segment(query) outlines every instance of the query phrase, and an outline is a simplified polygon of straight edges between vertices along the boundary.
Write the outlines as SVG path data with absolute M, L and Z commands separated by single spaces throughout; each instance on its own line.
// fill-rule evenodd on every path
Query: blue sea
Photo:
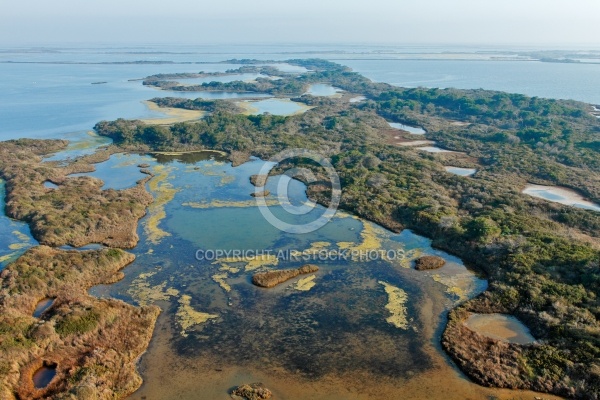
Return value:
M 155 116 L 141 101 L 156 97 L 178 96 L 197 97 L 194 93 L 172 93 L 144 87 L 138 79 L 157 73 L 188 72 L 214 72 L 239 67 L 235 65 L 215 63 L 234 58 L 248 58 L 281 60 L 295 58 L 323 58 L 346 65 L 373 80 L 406 87 L 454 87 L 464 89 L 491 89 L 542 97 L 572 99 L 600 105 L 600 64 L 565 64 L 530 61 L 498 61 L 478 48 L 331 46 L 149 46 L 121 47 L 101 46 L 92 48 L 80 47 L 26 48 L 0 48 L 0 140 L 23 137 L 53 138 L 74 132 L 89 130 L 99 121 L 120 118 L 143 118 Z M 166 64 L 116 64 L 136 61 L 155 62 L 169 62 Z M 492 50 L 510 57 L 514 52 L 503 48 Z

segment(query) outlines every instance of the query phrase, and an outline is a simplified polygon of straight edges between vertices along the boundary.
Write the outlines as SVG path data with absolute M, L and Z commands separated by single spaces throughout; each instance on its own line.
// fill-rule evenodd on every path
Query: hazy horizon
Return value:
M 7 4 L 3 11 L 3 23 L 0 27 L 0 45 L 8 46 L 65 43 L 73 44 L 98 43 L 131 45 L 140 44 L 334 44 L 427 45 L 534 46 L 561 48 L 583 47 L 600 48 L 600 2 L 592 0 L 574 0 L 565 7 L 565 2 L 557 0 L 530 0 L 526 2 L 514 0 L 456 0 L 452 2 L 441 0 L 425 0 L 416 4 L 385 0 L 373 0 L 369 2 L 349 0 L 340 5 L 309 0 L 299 3 L 285 3 L 273 0 L 246 2 L 239 0 L 225 0 L 208 6 L 189 0 L 178 0 L 167 2 L 156 0 L 121 2 L 110 0 L 97 4 L 83 4 L 77 0 L 60 0 L 50 3 L 39 0 Z

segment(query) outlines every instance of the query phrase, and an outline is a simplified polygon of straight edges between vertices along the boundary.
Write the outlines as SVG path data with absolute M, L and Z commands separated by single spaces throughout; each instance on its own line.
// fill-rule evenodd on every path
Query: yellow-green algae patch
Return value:
M 90 149 L 107 143 L 107 138 L 99 135 L 93 131 L 87 131 L 86 134 L 92 138 L 88 140 L 76 141 L 70 141 L 67 149 L 73 151 L 77 151 Z
M 156 274 L 156 272 L 147 272 L 139 275 L 132 283 L 127 292 L 142 306 L 145 306 L 160 301 L 166 301 L 173 297 L 179 296 L 179 290 L 172 288 L 167 288 L 167 282 L 165 281 L 160 284 L 152 286 L 148 281 L 148 279 Z
M 469 299 L 466 288 L 469 284 L 471 280 L 471 276 L 468 274 L 460 274 L 452 276 L 444 276 L 439 274 L 435 274 L 431 276 L 433 280 L 446 286 L 446 293 L 452 295 L 456 298 L 457 303 L 465 301 Z
M 347 249 L 353 251 L 362 251 L 377 250 L 382 248 L 381 232 L 379 232 L 375 229 L 375 225 L 363 222 L 363 228 L 360 234 L 361 242 L 357 244 L 353 242 L 338 242 L 337 244 L 340 249 Z
M 199 173 L 205 176 L 218 176 L 223 178 L 228 176 L 233 178 L 234 181 L 236 176 L 228 174 L 226 171 L 214 169 L 217 168 L 222 168 L 225 164 L 224 162 L 213 160 L 202 163 L 202 165 L 190 165 L 185 168 L 185 172 L 193 173 L 191 172 Z
M 202 118 L 206 115 L 206 112 L 201 110 L 189 110 L 177 108 L 165 107 L 160 107 L 154 103 L 146 100 L 144 103 L 150 110 L 159 112 L 165 115 L 165 117 L 159 118 L 150 118 L 142 120 L 145 124 L 154 125 L 168 125 L 182 122 L 198 120 Z
M 176 314 L 177 319 L 182 329 L 181 334 L 182 336 L 187 337 L 186 330 L 193 326 L 205 323 L 206 322 L 211 319 L 215 319 L 219 317 L 218 315 L 200 312 L 193 309 L 190 304 L 191 302 L 191 297 L 188 295 L 183 295 L 179 300 L 179 307 Z
M 331 246 L 331 242 L 320 241 L 310 243 L 310 247 L 306 249 L 301 251 L 295 250 L 291 250 L 290 254 L 294 257 L 309 257 L 307 256 L 316 257 L 319 252 L 328 248 Z
M 149 241 L 154 244 L 158 244 L 164 237 L 171 236 L 171 234 L 163 230 L 159 226 L 160 222 L 166 217 L 165 205 L 172 201 L 177 191 L 168 181 L 171 170 L 162 165 L 156 165 L 152 171 L 156 174 L 149 182 L 149 188 L 155 197 L 155 201 L 148 207 L 148 212 L 149 216 L 145 222 L 144 227 L 145 232 Z
M 16 244 L 11 244 L 8 246 L 10 250 L 19 250 L 27 247 L 30 245 L 27 243 L 14 243 Z
M 320 249 L 329 247 L 331 244 L 331 243 L 323 241 L 319 241 L 311 243 L 311 245 L 310 249 Z
M 392 314 L 385 320 L 389 323 L 398 328 L 408 330 L 407 309 L 405 305 L 408 299 L 406 292 L 402 289 L 389 284 L 383 281 L 378 282 L 383 285 L 388 296 L 388 302 L 385 308 Z
M 224 186 L 233 182 L 237 179 L 236 178 L 234 175 L 224 175 L 226 176 L 222 176 L 220 182 L 219 181 L 219 186 Z
M 411 268 L 412 262 L 418 258 L 423 254 L 422 250 L 418 249 L 411 249 L 413 250 L 406 251 L 401 254 L 401 256 L 396 259 L 396 263 L 402 267 L 407 269 Z
M 278 265 L 279 260 L 276 255 L 259 254 L 259 255 L 244 257 L 237 257 L 221 258 L 213 262 L 213 264 L 243 263 L 245 263 L 244 271 L 253 271 L 259 268 L 267 266 L 274 266 Z
M 217 283 L 218 283 L 221 288 L 227 292 L 231 292 L 231 288 L 230 286 L 226 281 L 227 277 L 228 279 L 228 275 L 225 271 L 225 273 L 216 274 L 212 275 L 212 279 Z
M 26 235 L 16 230 L 11 233 L 14 235 L 20 240 L 24 242 L 29 242 L 30 240 L 30 238 Z
M 8 246 L 10 250 L 20 250 L 26 248 L 30 246 L 30 238 L 26 235 L 16 230 L 11 233 L 17 237 L 17 239 L 21 241 L 20 243 L 15 243 L 11 244 Z
M 20 253 L 16 252 L 12 252 L 14 253 L 10 253 L 3 256 L 0 256 L 0 263 L 3 263 L 10 260 L 17 257 L 16 256 Z
M 316 275 L 312 275 L 301 279 L 296 283 L 294 287 L 296 290 L 303 291 L 308 291 L 314 287 L 316 283 L 313 281 L 316 279 Z

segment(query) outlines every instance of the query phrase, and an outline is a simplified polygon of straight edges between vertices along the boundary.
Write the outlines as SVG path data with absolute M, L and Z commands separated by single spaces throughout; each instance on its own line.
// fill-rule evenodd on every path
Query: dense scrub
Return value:
M 120 191 L 112 190 L 102 190 L 103 182 L 92 177 L 68 177 L 69 174 L 94 171 L 93 163 L 106 160 L 115 149 L 108 149 L 89 156 L 77 159 L 67 165 L 43 162 L 42 156 L 66 147 L 66 141 L 40 141 L 19 140 L 0 143 L 0 175 L 6 182 L 6 212 L 8 216 L 28 222 L 32 233 L 40 243 L 55 246 L 70 245 L 78 247 L 93 243 L 100 243 L 115 247 L 128 248 L 134 247 L 138 240 L 136 229 L 138 220 L 145 215 L 147 205 L 151 204 L 152 198 L 145 188 L 144 181 L 132 188 Z M 44 187 L 46 180 L 59 186 L 54 189 Z
M 369 100 L 351 105 L 345 98 L 316 100 L 305 95 L 298 99 L 320 104 L 303 115 L 284 117 L 268 115 L 244 116 L 217 109 L 203 121 L 154 128 L 137 121 L 100 122 L 95 129 L 125 148 L 179 149 L 208 148 L 267 157 L 283 149 L 300 147 L 315 150 L 331 158 L 343 184 L 341 207 L 397 231 L 407 227 L 433 239 L 434 245 L 462 257 L 466 262 L 488 273 L 490 288 L 480 299 L 471 300 L 453 312 L 444 339 L 445 347 L 471 377 L 482 384 L 526 388 L 582 398 L 600 397 L 600 256 L 600 214 L 531 198 L 520 193 L 527 181 L 571 187 L 595 200 L 600 200 L 600 122 L 589 114 L 591 107 L 579 102 L 551 100 L 480 90 L 403 89 L 373 82 L 343 67 L 313 60 L 297 65 L 311 65 L 313 72 L 272 82 L 244 83 L 245 90 L 300 95 L 308 83 L 327 82 L 350 92 L 367 96 Z M 480 339 L 461 327 L 461 318 L 474 308 L 480 311 L 495 309 L 515 314 L 527 324 L 540 343 L 529 346 L 508 345 L 515 364 L 503 364 L 474 344 Z M 428 154 L 409 147 L 394 147 L 385 119 L 417 124 L 427 129 L 427 138 L 460 153 Z M 445 173 L 443 165 L 478 167 L 478 173 L 470 179 Z M 326 204 L 328 191 L 323 185 L 309 185 L 309 195 Z M 466 364 L 470 356 L 487 357 L 488 362 Z M 236 90 L 238 83 L 217 85 L 222 90 Z
M 0 399 L 31 399 L 44 398 L 71 399 L 94 398 L 123 398 L 141 386 L 141 379 L 135 370 L 136 361 L 148 345 L 159 310 L 155 307 L 135 307 L 117 300 L 93 298 L 86 293 L 89 288 L 96 285 L 112 283 L 122 278 L 120 270 L 133 261 L 134 256 L 116 248 L 92 251 L 62 251 L 43 246 L 30 249 L 1 273 L 0 300 Z M 33 374 L 43 365 L 56 365 L 56 376 L 46 388 L 35 388 L 32 379 Z M 32 316 L 37 303 L 47 298 L 54 299 L 52 306 L 38 318 Z

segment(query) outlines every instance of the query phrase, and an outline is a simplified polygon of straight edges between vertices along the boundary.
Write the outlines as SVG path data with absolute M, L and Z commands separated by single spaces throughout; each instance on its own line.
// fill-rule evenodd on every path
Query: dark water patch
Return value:
M 58 187 L 59 186 L 49 181 L 45 181 L 44 184 L 45 187 L 48 188 L 53 189 L 57 189 Z
M 156 159 L 157 162 L 161 164 L 169 164 L 176 161 L 185 164 L 195 164 L 202 161 L 208 161 L 212 160 L 222 162 L 227 161 L 227 155 L 214 151 L 198 151 L 196 152 L 183 152 L 179 153 L 175 152 L 171 153 L 152 153 L 151 156 Z
M 33 313 L 33 317 L 38 318 L 53 305 L 55 299 L 53 298 L 47 298 L 38 302 L 35 309 Z
M 423 128 L 419 127 L 411 126 L 406 124 L 400 123 L 389 122 L 387 123 L 391 126 L 390 127 L 408 132 L 411 134 L 419 135 L 423 135 L 427 133 Z
M 308 292 L 298 291 L 290 287 L 274 291 L 255 288 L 246 281 L 233 287 L 234 298 L 233 305 L 226 313 L 220 312 L 219 322 L 205 324 L 194 331 L 188 332 L 191 336 L 177 338 L 174 343 L 179 355 L 183 357 L 211 358 L 216 356 L 224 363 L 265 368 L 281 368 L 309 379 L 318 379 L 330 374 L 353 372 L 358 370 L 394 378 L 405 377 L 406 371 L 421 371 L 431 367 L 427 355 L 421 351 L 423 340 L 411 330 L 401 330 L 387 323 L 387 295 L 375 278 L 368 276 L 374 273 L 378 279 L 397 280 L 397 276 L 388 268 L 382 271 L 372 265 L 368 268 L 350 268 L 346 266 L 324 266 L 316 278 L 316 286 Z M 211 293 L 197 285 L 188 289 L 194 292 L 194 309 L 219 313 L 215 308 L 214 296 L 219 292 Z M 420 292 L 415 288 L 406 288 L 410 298 Z M 409 310 L 409 318 L 413 320 L 413 311 Z
M 104 184 L 101 189 L 105 190 L 108 189 L 121 190 L 133 187 L 138 181 L 147 176 L 140 172 L 138 165 L 149 161 L 150 157 L 127 153 L 118 153 L 110 156 L 108 160 L 94 165 L 96 171 L 85 173 L 68 174 L 68 178 L 75 178 L 84 176 L 88 176 L 93 178 L 100 179 Z
M 33 379 L 34 387 L 37 389 L 42 389 L 48 386 L 56 375 L 57 369 L 57 364 L 54 363 L 44 362 L 44 365 L 35 372 L 32 379 Z

